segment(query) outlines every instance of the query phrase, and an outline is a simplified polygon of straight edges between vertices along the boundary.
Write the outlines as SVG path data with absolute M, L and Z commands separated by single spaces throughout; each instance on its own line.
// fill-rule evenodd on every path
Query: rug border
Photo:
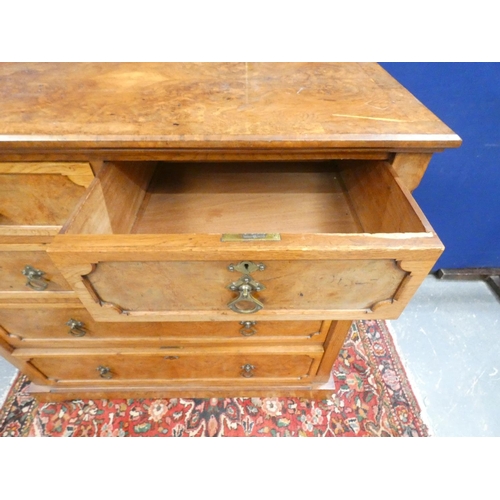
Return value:
M 404 395 L 406 398 L 419 425 L 418 426 L 420 437 L 430 437 L 429 428 L 426 422 L 422 417 L 422 413 L 421 406 L 414 391 L 411 381 L 398 350 L 394 335 L 388 320 L 370 320 L 377 323 L 380 328 L 384 330 L 386 336 L 389 338 L 390 342 L 387 342 L 387 346 L 390 352 L 390 357 L 394 364 L 395 369 L 402 387 Z M 375 357 L 373 347 L 365 337 L 364 343 L 366 351 L 370 356 Z M 363 319 L 355 322 L 361 323 L 365 329 Z M 402 431 L 401 427 L 399 430 Z

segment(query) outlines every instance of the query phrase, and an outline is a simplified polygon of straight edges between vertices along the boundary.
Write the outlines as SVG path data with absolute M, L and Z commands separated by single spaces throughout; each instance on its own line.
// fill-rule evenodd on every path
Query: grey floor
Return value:
M 419 400 L 425 420 L 433 436 L 500 436 L 500 300 L 484 281 L 447 281 L 429 275 L 399 319 L 390 322 L 397 347 L 407 371 L 412 386 Z
M 500 436 L 500 300 L 491 290 L 487 284 L 481 281 L 444 281 L 429 275 L 399 319 L 389 322 L 396 345 L 422 410 L 422 415 L 433 436 Z M 0 404 L 3 402 L 16 370 L 0 357 Z
M 0 358 L 0 406 L 2 405 L 6 397 L 11 384 L 14 378 L 17 373 L 16 369 L 1 357 Z

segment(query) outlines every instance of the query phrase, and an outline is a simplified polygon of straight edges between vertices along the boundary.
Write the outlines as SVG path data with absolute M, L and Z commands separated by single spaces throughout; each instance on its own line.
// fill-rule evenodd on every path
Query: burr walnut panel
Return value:
M 443 123 L 377 64 L 345 63 L 235 63 L 77 63 L 65 64 L 49 63 L 1 64 L 0 69 L 0 106 L 2 110 L 0 137 L 8 148 L 28 148 L 62 153 L 68 148 L 79 151 L 89 148 L 167 149 L 172 148 L 264 148 L 290 149 L 299 147 L 318 148 L 422 148 L 432 150 L 460 145 L 460 139 Z
M 207 311 L 213 314 L 230 312 L 227 305 L 236 294 L 226 287 L 239 278 L 228 270 L 228 261 L 191 262 L 100 262 L 85 278 L 100 301 L 113 307 L 123 315 L 150 317 L 156 315 L 161 316 L 163 312 Z M 400 268 L 394 260 L 364 260 L 280 261 L 265 261 L 266 270 L 253 274 L 254 278 L 267 288 L 256 295 L 263 304 L 266 311 L 287 310 L 291 311 L 324 310 L 357 310 L 363 313 L 379 302 L 392 299 L 408 273 Z
M 0 163 L 0 226 L 60 226 L 65 223 L 71 211 L 82 196 L 94 177 L 88 163 L 20 163 Z

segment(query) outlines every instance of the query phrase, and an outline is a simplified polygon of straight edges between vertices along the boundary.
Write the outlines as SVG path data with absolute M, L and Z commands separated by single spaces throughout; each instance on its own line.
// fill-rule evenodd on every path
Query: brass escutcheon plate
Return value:
M 265 270 L 266 266 L 262 263 L 255 263 L 251 261 L 243 261 L 238 264 L 230 264 L 227 269 L 232 272 L 236 271 L 246 275 L 257 271 L 261 271 Z M 250 278 L 252 276 L 247 276 Z

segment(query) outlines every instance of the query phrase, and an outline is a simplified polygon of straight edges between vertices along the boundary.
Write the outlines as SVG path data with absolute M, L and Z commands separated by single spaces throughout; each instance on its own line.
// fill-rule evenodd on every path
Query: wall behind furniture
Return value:
M 435 154 L 420 185 L 414 192 L 414 196 L 445 245 L 446 250 L 434 268 L 500 267 L 500 63 L 380 63 L 383 67 L 462 138 L 463 143 L 460 148 Z

